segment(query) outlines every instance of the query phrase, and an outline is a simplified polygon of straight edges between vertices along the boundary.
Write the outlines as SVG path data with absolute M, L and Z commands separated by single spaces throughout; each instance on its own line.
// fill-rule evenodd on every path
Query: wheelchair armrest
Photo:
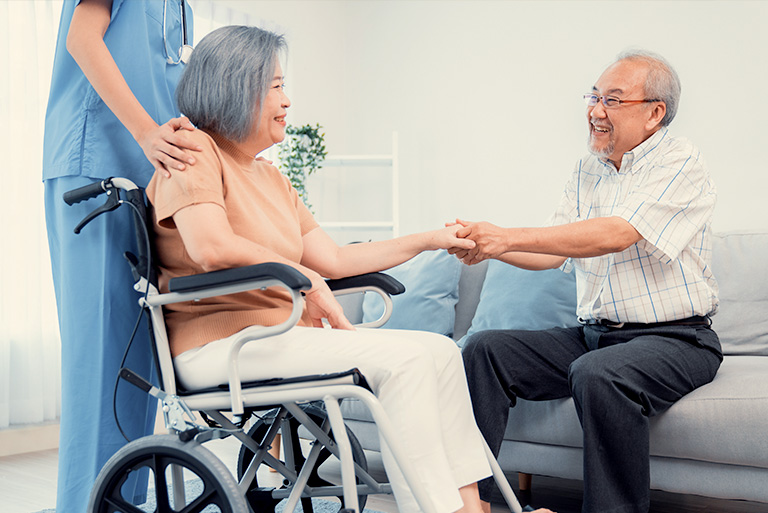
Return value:
M 376 272 L 338 279 L 330 280 L 325 280 L 332 291 L 338 291 L 355 288 L 366 287 L 375 287 L 390 295 L 399 295 L 406 291 L 403 284 L 396 279 L 386 274 Z
M 296 291 L 311 288 L 311 281 L 295 268 L 284 264 L 273 262 L 221 270 L 195 275 L 174 278 L 169 281 L 169 292 L 190 292 L 197 291 L 211 287 L 225 285 L 232 285 L 249 281 L 267 278 L 274 278 L 282 282 L 288 287 Z
M 302 314 L 304 303 L 299 292 L 312 286 L 310 280 L 295 268 L 281 263 L 270 262 L 261 264 L 221 270 L 196 275 L 174 278 L 169 281 L 169 292 L 165 294 L 151 295 L 141 300 L 152 309 L 152 315 L 162 317 L 162 312 L 156 307 L 169 304 L 247 291 L 272 286 L 284 286 L 292 297 L 292 308 L 290 316 L 280 324 L 267 326 L 251 326 L 239 332 L 229 345 L 227 360 L 227 371 L 231 400 L 231 411 L 235 414 L 242 414 L 244 410 L 242 390 L 238 367 L 238 354 L 245 343 L 281 334 L 289 330 L 297 324 Z
M 325 281 L 336 296 L 351 295 L 358 298 L 350 302 L 345 303 L 345 309 L 351 309 L 352 313 L 351 319 L 355 318 L 356 327 L 367 328 L 373 328 L 380 327 L 388 321 L 393 311 L 393 305 L 391 296 L 402 294 L 405 290 L 405 286 L 393 277 L 382 273 L 370 273 L 339 279 Z M 357 294 L 371 292 L 379 295 L 384 303 L 384 311 L 377 320 L 363 323 L 357 321 L 362 315 L 363 298 Z

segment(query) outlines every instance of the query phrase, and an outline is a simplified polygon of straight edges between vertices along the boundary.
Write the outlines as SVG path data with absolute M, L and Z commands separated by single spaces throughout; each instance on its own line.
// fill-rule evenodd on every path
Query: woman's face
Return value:
M 283 89 L 284 85 L 283 74 L 279 61 L 276 61 L 272 82 L 265 98 L 260 117 L 256 138 L 262 150 L 280 142 L 284 139 L 286 124 L 285 118 L 287 114 L 286 110 L 291 104 Z

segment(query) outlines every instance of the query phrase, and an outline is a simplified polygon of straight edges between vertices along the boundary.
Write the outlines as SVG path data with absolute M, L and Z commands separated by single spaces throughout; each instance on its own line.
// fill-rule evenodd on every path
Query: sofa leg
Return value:
M 269 454 L 278 459 L 280 458 L 281 452 L 281 435 L 279 433 L 275 436 L 272 447 L 268 450 Z M 269 471 L 274 473 L 278 472 L 274 469 L 269 466 Z
M 532 475 L 530 474 L 519 472 L 518 475 L 518 484 L 519 492 L 518 497 L 519 501 L 523 507 L 531 504 L 532 496 L 531 488 L 532 482 Z

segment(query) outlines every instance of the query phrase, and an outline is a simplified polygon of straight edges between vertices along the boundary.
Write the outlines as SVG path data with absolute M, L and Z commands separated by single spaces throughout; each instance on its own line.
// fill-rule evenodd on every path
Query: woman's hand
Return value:
M 446 227 L 432 232 L 433 244 L 433 249 L 445 249 L 454 252 L 461 250 L 470 250 L 475 248 L 475 241 L 466 238 L 458 233 L 465 228 L 460 224 L 446 224 Z
M 459 223 L 459 219 L 455 222 L 449 222 L 445 223 L 446 228 L 451 228 L 455 230 L 456 237 L 464 241 L 471 242 L 471 245 L 467 244 L 458 245 L 448 248 L 446 248 L 449 254 L 454 255 L 460 260 L 464 261 L 464 260 L 472 249 L 474 249 L 475 245 L 474 241 L 465 237 L 460 237 L 457 232 L 466 226 Z
M 157 171 L 161 171 L 167 178 L 171 177 L 169 169 L 185 170 L 186 164 L 195 165 L 195 158 L 186 150 L 199 151 L 203 150 L 200 146 L 190 141 L 186 136 L 185 131 L 194 131 L 194 127 L 186 117 L 173 118 L 173 119 L 146 132 L 137 139 L 146 157 Z
M 307 306 L 307 311 L 312 319 L 314 327 L 323 327 L 322 319 L 325 318 L 333 329 L 340 329 L 353 330 L 355 329 L 346 317 L 341 306 L 323 279 L 313 280 L 313 288 L 305 294 L 305 299 Z

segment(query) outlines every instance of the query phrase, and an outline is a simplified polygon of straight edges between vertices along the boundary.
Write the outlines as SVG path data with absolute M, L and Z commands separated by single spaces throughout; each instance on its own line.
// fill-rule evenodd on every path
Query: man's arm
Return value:
M 568 257 L 582 258 L 593 257 L 622 251 L 643 238 L 640 234 L 628 221 L 618 217 L 604 217 L 591 219 L 558 226 L 535 228 L 502 228 L 486 222 L 474 223 L 460 222 L 464 227 L 456 234 L 475 241 L 475 248 L 458 255 L 466 264 L 471 265 L 490 258 L 498 259 L 523 268 L 537 270 L 558 267 Z

